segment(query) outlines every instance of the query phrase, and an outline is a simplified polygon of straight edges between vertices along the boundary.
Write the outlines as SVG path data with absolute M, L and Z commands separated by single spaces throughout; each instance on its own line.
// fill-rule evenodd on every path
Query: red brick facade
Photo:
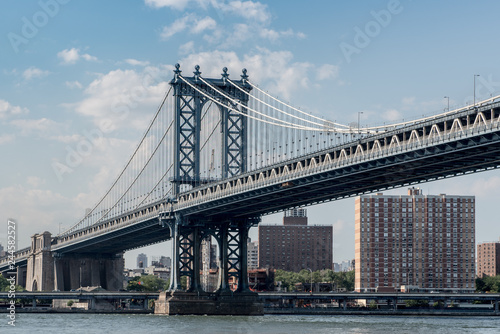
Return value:
M 307 217 L 303 216 L 284 216 L 283 225 L 259 225 L 259 268 L 280 269 L 297 272 L 303 269 L 310 269 L 314 271 L 325 269 L 332 269 L 333 257 L 333 227 L 325 225 L 315 226 L 307 225 Z
M 475 287 L 475 200 L 473 196 L 422 195 L 419 189 L 409 189 L 409 196 L 366 195 L 355 199 L 355 291 L 372 291 L 380 287 L 392 287 L 399 290 L 402 285 L 416 286 L 421 289 L 474 291 Z
M 491 242 L 487 243 L 482 243 L 477 246 L 477 264 L 478 268 L 477 275 L 481 278 L 486 275 L 487 276 L 493 276 L 500 275 L 500 242 Z

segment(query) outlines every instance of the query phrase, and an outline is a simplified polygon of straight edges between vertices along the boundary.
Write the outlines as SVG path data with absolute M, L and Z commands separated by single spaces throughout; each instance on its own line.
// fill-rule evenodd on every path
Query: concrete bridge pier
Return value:
M 23 267 L 19 266 L 16 269 L 16 284 L 25 288 L 26 288 L 27 269 L 27 267 Z
M 54 264 L 54 272 L 55 290 L 66 291 L 88 286 L 95 287 L 101 287 L 106 290 L 111 291 L 117 291 L 123 288 L 123 277 L 124 261 L 122 253 L 116 254 L 82 254 L 78 253 L 64 254 L 59 254 L 55 253 L 53 258 Z
M 27 260 L 26 275 L 23 275 L 22 269 L 18 269 L 18 280 L 25 277 L 27 291 L 51 291 L 55 290 L 64 291 L 90 286 L 95 287 L 99 286 L 109 291 L 117 291 L 123 288 L 123 274 L 124 264 L 123 253 L 114 254 L 102 253 L 66 253 L 62 254 L 52 250 L 51 245 L 52 238 L 50 232 L 45 232 L 41 234 L 36 234 L 32 236 L 31 250 Z

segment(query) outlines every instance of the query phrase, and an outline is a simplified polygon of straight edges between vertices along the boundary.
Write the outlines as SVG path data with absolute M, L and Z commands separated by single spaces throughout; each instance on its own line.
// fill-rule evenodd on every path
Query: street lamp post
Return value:
M 473 93 L 474 97 L 474 110 L 476 106 L 475 98 L 476 92 L 476 77 L 477 77 L 481 76 L 478 74 L 474 74 L 474 93 L 473 91 L 474 95 Z
M 443 97 L 447 99 L 447 111 L 449 112 L 450 111 L 449 102 L 449 96 L 445 96 Z
M 357 122 L 358 128 L 358 140 L 360 136 L 360 115 L 364 113 L 362 112 L 358 112 L 358 124 Z

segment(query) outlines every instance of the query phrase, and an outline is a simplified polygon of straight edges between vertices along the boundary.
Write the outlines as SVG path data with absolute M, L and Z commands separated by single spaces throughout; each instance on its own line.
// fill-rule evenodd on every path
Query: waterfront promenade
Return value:
M 259 294 L 259 298 L 264 302 L 264 314 L 292 314 L 331 315 L 335 314 L 354 315 L 422 315 L 469 316 L 500 316 L 500 294 L 474 293 L 316 293 L 284 293 L 264 292 Z M 154 309 L 154 301 L 158 300 L 159 293 L 151 292 L 15 292 L 16 313 L 36 313 L 40 312 L 53 313 L 76 313 L 80 312 L 97 313 L 152 313 Z M 8 312 L 9 302 L 8 292 L 0 292 L 0 312 Z M 73 307 L 66 305 L 69 300 L 75 303 Z

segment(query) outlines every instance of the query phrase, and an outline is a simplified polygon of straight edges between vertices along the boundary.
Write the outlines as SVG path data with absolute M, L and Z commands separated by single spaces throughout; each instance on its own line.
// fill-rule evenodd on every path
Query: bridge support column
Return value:
M 250 291 L 248 285 L 247 262 L 247 240 L 249 227 L 258 222 L 258 219 L 244 219 L 203 225 L 200 221 L 188 221 L 178 216 L 175 221 L 168 222 L 172 233 L 174 262 L 172 268 L 172 282 L 171 291 L 162 293 L 155 305 L 155 314 L 201 314 L 224 315 L 258 315 L 263 314 L 263 304 L 256 293 Z M 214 293 L 206 292 L 202 290 L 200 282 L 201 243 L 204 236 L 213 236 L 219 241 L 220 269 L 220 282 L 219 289 Z M 184 292 L 180 290 L 180 279 L 183 275 L 188 278 L 188 289 Z
M 228 227 L 225 225 L 220 228 L 220 247 L 219 251 L 220 265 L 220 282 L 219 291 L 223 292 L 226 291 L 230 291 L 229 287 L 228 266 Z
M 246 292 L 250 291 L 248 281 L 248 244 L 247 246 L 248 238 L 248 233 L 250 226 L 245 225 L 239 226 L 239 240 L 240 258 L 241 264 L 239 281 L 238 288 L 238 292 Z
M 181 290 L 180 277 L 179 264 L 180 260 L 179 251 L 179 243 L 180 239 L 179 234 L 179 226 L 181 218 L 178 215 L 174 221 L 168 221 L 165 223 L 169 226 L 172 239 L 172 259 L 171 278 L 170 291 L 176 291 Z
M 53 262 L 55 289 L 62 291 L 67 291 L 84 287 L 100 287 L 109 291 L 117 291 L 123 288 L 123 276 L 124 262 L 122 253 L 116 254 L 86 254 L 71 253 L 67 254 L 54 254 Z
M 23 287 L 24 288 L 26 288 L 27 268 L 28 267 L 23 267 L 19 266 L 16 269 L 16 284 Z
M 193 243 L 192 247 L 193 265 L 192 263 L 193 271 L 192 283 L 189 291 L 193 291 L 197 292 L 201 291 L 200 268 L 201 259 L 200 252 L 200 243 L 201 245 L 200 231 L 199 227 L 194 227 L 192 234 L 192 239 Z

